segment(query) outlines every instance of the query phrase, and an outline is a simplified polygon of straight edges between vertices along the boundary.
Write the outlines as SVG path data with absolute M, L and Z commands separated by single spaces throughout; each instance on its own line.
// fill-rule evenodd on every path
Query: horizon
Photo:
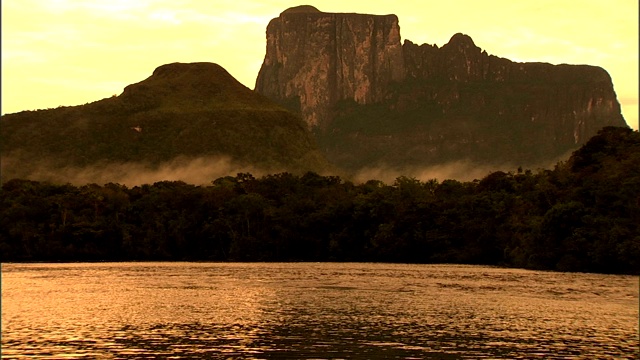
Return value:
M 264 58 L 266 45 L 265 33 L 268 22 L 288 8 L 303 4 L 291 1 L 252 1 L 239 4 L 213 4 L 200 0 L 189 0 L 179 3 L 162 0 L 147 0 L 138 2 L 91 0 L 80 1 L 60 0 L 44 3 L 36 0 L 2 1 L 2 114 L 31 110 L 80 105 L 121 94 L 125 86 L 145 80 L 159 66 L 175 62 L 209 62 L 219 64 L 248 89 L 254 89 L 256 79 Z M 470 36 L 476 45 L 490 54 L 517 62 L 545 62 L 553 64 L 584 64 L 603 67 L 610 75 L 626 122 L 633 130 L 638 130 L 638 2 L 614 1 L 615 6 L 597 1 L 582 2 L 578 9 L 573 2 L 529 1 L 514 4 L 504 0 L 493 1 L 490 6 L 466 0 L 416 6 L 402 0 L 391 4 L 375 0 L 362 5 L 331 0 L 305 2 L 324 12 L 339 13 L 396 14 L 399 19 L 402 41 L 409 40 L 418 44 L 434 44 L 441 47 L 456 33 L 464 33 Z M 456 11 L 455 18 L 439 15 Z

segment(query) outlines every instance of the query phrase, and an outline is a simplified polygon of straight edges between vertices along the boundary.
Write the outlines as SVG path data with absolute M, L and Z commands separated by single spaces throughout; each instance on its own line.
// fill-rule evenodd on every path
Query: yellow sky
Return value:
M 2 0 L 2 113 L 84 104 L 121 93 L 126 85 L 144 80 L 160 65 L 173 62 L 217 62 L 249 88 L 253 88 L 265 51 L 265 30 L 269 21 L 288 7 L 309 3 L 326 12 L 351 12 L 399 15 L 402 39 L 442 46 L 456 32 L 467 33 L 479 47 L 494 55 L 517 61 L 538 61 L 554 63 L 585 64 L 601 66 L 610 73 L 627 123 L 638 130 L 638 0 L 449 0 L 445 1 L 385 0 L 352 1 L 336 0 L 313 1 L 259 0 L 226 1 L 211 0 Z

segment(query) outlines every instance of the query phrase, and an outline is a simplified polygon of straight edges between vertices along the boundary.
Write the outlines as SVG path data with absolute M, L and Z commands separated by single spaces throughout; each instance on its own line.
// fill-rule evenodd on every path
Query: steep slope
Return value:
M 285 11 L 267 26 L 267 46 L 265 59 L 256 83 L 256 91 L 301 114 L 330 161 L 345 169 L 354 171 L 368 167 L 416 168 L 453 161 L 470 161 L 490 166 L 544 166 L 573 151 L 606 126 L 626 126 L 609 74 L 602 68 L 584 65 L 555 65 L 540 63 L 518 63 L 491 55 L 477 47 L 469 36 L 456 33 L 445 46 L 417 45 L 407 40 L 401 47 L 398 20 L 395 15 L 331 14 L 305 7 L 305 11 Z
M 548 166 L 577 148 L 605 126 L 626 126 L 608 72 L 598 67 L 583 65 L 555 65 L 540 63 L 517 63 L 490 55 L 476 47 L 467 35 L 457 34 L 441 49 L 425 45 L 419 47 L 406 40 L 404 48 L 407 75 L 404 81 L 390 85 L 385 99 L 375 104 L 360 105 L 353 102 L 344 102 L 335 107 L 330 132 L 318 134 L 319 145 L 328 153 L 328 158 L 345 168 L 354 169 L 370 166 L 393 166 L 411 168 L 454 161 L 468 161 L 489 166 L 526 167 Z
M 352 99 L 360 104 L 374 103 L 383 99 L 389 82 L 402 80 L 404 76 L 403 57 L 398 24 L 398 19 L 395 15 L 377 16 L 371 15 L 323 13 L 310 6 L 302 6 L 286 10 L 270 22 L 267 28 L 267 49 L 264 61 L 256 82 L 256 91 L 299 110 L 306 122 L 313 128 L 324 128 L 330 121 L 332 107 L 341 100 Z
M 270 171 L 322 171 L 328 164 L 317 150 L 314 142 L 300 118 L 240 84 L 220 66 L 212 63 L 175 63 L 158 67 L 148 79 L 126 87 L 121 95 L 84 105 L 46 110 L 28 111 L 2 116 L 3 153 L 2 174 L 4 179 L 15 177 L 42 177 L 43 173 L 51 173 L 66 167 L 89 167 L 108 164 L 141 163 L 154 167 L 176 159 L 188 160 L 205 157 L 212 159 L 224 157 L 238 165 Z

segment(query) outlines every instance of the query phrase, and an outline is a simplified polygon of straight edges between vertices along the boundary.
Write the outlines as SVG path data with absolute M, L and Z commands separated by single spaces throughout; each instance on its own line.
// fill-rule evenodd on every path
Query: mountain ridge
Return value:
M 519 63 L 489 54 L 477 46 L 469 35 L 457 33 L 442 47 L 427 44 L 417 45 L 406 38 L 402 44 L 398 17 L 394 15 L 376 15 L 345 13 L 327 13 L 303 7 L 283 11 L 279 17 L 272 19 L 266 29 L 266 54 L 256 82 L 255 90 L 302 116 L 330 161 L 347 172 L 356 173 L 364 169 L 394 167 L 400 172 L 453 162 L 468 162 L 491 166 L 530 167 L 549 166 L 578 147 L 605 126 L 626 126 L 609 74 L 597 66 L 538 63 Z
M 470 36 L 458 32 L 442 47 L 427 44 L 417 45 L 408 40 L 401 43 L 399 20 L 396 15 L 379 15 L 286 11 L 269 23 L 266 32 L 267 47 L 264 61 L 256 82 L 256 91 L 300 114 L 331 161 L 346 171 L 357 171 L 365 167 L 392 166 L 407 168 L 440 164 L 452 161 L 468 161 L 491 165 L 507 163 L 517 166 L 547 165 L 574 150 L 605 126 L 626 126 L 609 74 L 597 66 L 537 63 L 519 63 L 490 54 L 478 47 Z
M 542 167 L 551 165 L 607 126 L 626 126 L 609 74 L 603 68 L 587 65 L 519 63 L 492 55 L 478 47 L 470 36 L 457 32 L 443 47 L 401 40 L 398 16 L 348 13 L 325 13 L 312 6 L 304 5 L 287 9 L 267 25 L 266 54 L 253 91 L 238 82 L 221 66 L 211 63 L 175 63 L 158 66 L 147 79 L 125 87 L 122 94 L 83 105 L 3 115 L 3 176 L 31 176 L 38 166 L 49 166 L 50 173 L 66 167 L 85 167 L 104 163 L 117 164 L 141 161 L 153 167 L 182 158 L 229 158 L 243 169 L 254 166 L 265 171 L 336 171 L 348 177 L 364 169 L 392 168 L 409 177 L 429 166 L 463 162 L 479 167 Z

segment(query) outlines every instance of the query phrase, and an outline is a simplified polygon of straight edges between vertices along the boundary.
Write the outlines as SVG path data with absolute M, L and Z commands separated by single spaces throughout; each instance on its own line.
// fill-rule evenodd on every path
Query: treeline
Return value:
M 130 188 L 117 184 L 75 186 L 16 179 L 4 182 L 0 196 L 0 260 L 5 262 L 48 261 L 116 261 L 177 260 L 204 261 L 354 261 L 485 264 L 538 269 L 640 274 L 640 135 L 628 128 L 605 128 L 565 162 L 558 163 L 553 170 L 494 172 L 481 179 L 470 182 L 451 180 L 422 182 L 413 178 L 401 177 L 389 185 L 376 180 L 355 184 L 335 176 L 322 176 L 311 172 L 301 175 L 282 173 L 255 178 L 247 173 L 217 179 L 208 186 L 197 186 L 177 181 L 164 181 Z

